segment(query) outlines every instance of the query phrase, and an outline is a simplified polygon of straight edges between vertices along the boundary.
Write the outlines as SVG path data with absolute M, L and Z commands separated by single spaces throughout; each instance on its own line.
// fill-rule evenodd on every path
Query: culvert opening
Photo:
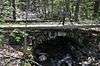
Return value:
M 78 40 L 75 39 L 70 37 L 64 36 L 58 36 L 49 40 L 45 41 L 36 48 L 36 53 L 35 51 L 36 55 L 36 59 L 37 57 L 36 61 L 40 63 L 41 65 L 46 66 L 71 66 L 76 62 L 78 62 L 77 53 L 74 51 L 78 50 L 78 46 L 79 44 Z

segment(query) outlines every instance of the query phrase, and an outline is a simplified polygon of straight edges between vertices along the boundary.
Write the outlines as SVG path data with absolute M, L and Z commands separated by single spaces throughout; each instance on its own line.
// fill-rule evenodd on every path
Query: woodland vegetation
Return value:
M 85 23 L 89 22 L 87 23 L 91 22 L 92 19 L 94 23 L 99 22 L 100 18 L 100 1 L 98 0 L 0 0 L 0 20 L 2 21 L 7 18 L 8 20 L 12 19 L 14 20 L 19 19 L 17 20 L 23 19 L 27 19 L 25 18 L 33 20 L 37 18 L 49 20 L 62 20 L 60 21 L 66 20 L 70 22 L 77 22 L 81 23 L 83 21 L 87 22 Z M 89 20 L 91 21 L 88 21 Z

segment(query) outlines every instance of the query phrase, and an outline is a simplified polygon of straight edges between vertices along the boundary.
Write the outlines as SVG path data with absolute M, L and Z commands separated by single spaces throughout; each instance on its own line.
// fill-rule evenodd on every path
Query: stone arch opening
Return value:
M 65 36 L 56 36 L 56 37 L 49 40 L 44 41 L 43 43 L 36 47 L 35 51 L 36 50 L 35 52 L 36 56 L 37 59 L 35 60 L 41 64 L 41 65 L 46 66 L 65 66 L 63 65 L 67 66 L 72 65 L 76 60 L 77 62 L 77 53 L 76 55 L 75 50 L 78 50 L 78 47 L 77 47 L 79 44 L 78 40 L 77 40 L 74 38 L 69 37 Z

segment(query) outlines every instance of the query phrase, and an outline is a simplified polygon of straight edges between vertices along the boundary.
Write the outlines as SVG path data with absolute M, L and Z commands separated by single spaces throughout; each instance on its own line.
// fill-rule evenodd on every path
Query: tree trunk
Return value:
M 100 1 L 98 0 L 94 0 L 94 12 L 93 16 L 95 19 L 98 15 L 98 13 L 100 5 Z
M 0 0 L 0 18 L 2 16 L 3 10 L 3 0 Z
M 65 0 L 65 4 L 67 13 L 67 18 L 68 16 L 69 20 L 71 20 L 71 16 L 69 6 L 70 6 L 69 1 L 70 0 Z
M 12 0 L 12 4 L 13 10 L 13 20 L 16 21 L 16 9 L 15 0 Z
M 53 3 L 54 4 L 53 0 L 50 1 L 52 1 L 52 5 L 51 3 L 52 7 L 51 10 L 52 8 L 51 18 L 53 18 L 53 10 L 54 6 Z
M 78 16 L 79 10 L 80 0 L 77 0 L 76 3 L 75 12 L 74 16 L 75 22 L 78 22 Z

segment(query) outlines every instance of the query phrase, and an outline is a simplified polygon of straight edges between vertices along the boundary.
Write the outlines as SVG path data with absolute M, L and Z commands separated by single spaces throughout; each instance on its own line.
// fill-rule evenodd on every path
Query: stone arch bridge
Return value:
M 18 32 L 18 33 L 24 32 L 30 35 L 26 35 L 24 36 L 22 41 L 23 41 L 23 45 L 24 47 L 26 49 L 27 46 L 32 46 L 33 48 L 37 48 L 37 49 L 35 49 L 35 53 L 37 56 L 38 59 L 36 59 L 37 62 L 40 62 L 42 65 L 47 66 L 45 64 L 50 64 L 51 63 L 52 65 L 50 65 L 50 66 L 59 66 L 59 65 L 66 64 L 67 63 L 68 66 L 72 66 L 72 64 L 74 63 L 75 60 L 72 60 L 73 57 L 72 56 L 71 54 L 69 54 L 69 52 L 71 52 L 72 49 L 69 49 L 73 47 L 68 44 L 68 43 L 73 42 L 73 43 L 71 43 L 72 44 L 74 43 L 74 44 L 76 44 L 76 45 L 80 45 L 75 42 L 76 40 L 72 39 L 75 38 L 79 40 L 77 42 L 80 41 L 81 42 L 79 38 L 82 35 L 86 36 L 87 35 L 92 39 L 92 38 L 97 38 L 97 36 L 100 33 L 99 29 L 100 25 L 99 24 L 97 25 L 97 24 L 71 24 L 69 25 L 69 24 L 66 24 L 66 25 L 57 25 L 57 24 L 54 24 L 52 25 L 51 23 L 49 26 L 48 24 L 44 25 L 44 24 L 40 24 L 40 25 L 37 24 L 37 25 L 36 24 L 34 25 L 34 24 L 3 24 L 3 25 L 0 25 L 0 29 L 2 30 L 0 32 L 5 35 L 5 38 L 7 38 L 7 40 L 6 40 L 7 43 L 10 43 L 8 42 L 9 41 L 9 38 L 12 33 L 15 33 Z M 63 46 L 64 50 L 61 47 L 59 47 L 59 45 L 53 45 L 53 42 L 54 44 L 59 44 L 60 43 L 60 46 L 62 46 L 63 43 L 65 45 L 66 43 L 69 45 L 70 48 L 66 50 L 69 50 L 69 51 L 66 51 L 66 53 L 64 53 L 61 51 L 60 50 L 62 50 L 65 51 L 66 47 Z M 47 61 L 46 62 L 41 63 L 43 61 L 47 60 L 47 58 L 48 56 L 52 59 L 49 59 L 48 61 L 50 61 L 50 63 L 48 63 Z M 57 53 L 58 55 L 61 56 L 60 58 L 59 57 L 56 57 L 56 55 L 53 55 L 53 53 L 52 53 L 53 51 L 52 50 L 54 50 L 54 53 Z M 57 49 L 57 51 L 56 50 L 54 50 L 54 48 L 52 48 L 52 50 L 50 48 L 55 46 L 56 47 L 57 46 L 57 48 L 56 49 Z M 41 44 L 49 44 L 48 46 L 47 45 L 43 45 L 43 46 Z M 95 40 L 90 40 L 91 42 L 94 42 Z M 70 41 L 68 36 L 72 37 L 70 38 L 71 40 Z M 60 55 L 62 53 L 62 54 L 65 54 L 64 56 Z M 55 58 L 58 58 L 57 60 L 54 60 Z M 66 38 L 66 34 L 68 38 Z M 50 60 L 52 60 L 53 62 L 51 62 Z M 75 36 L 78 35 L 78 37 Z M 68 40 L 68 41 L 65 41 L 65 40 Z M 50 49 L 50 50 L 47 50 L 47 49 Z M 62 52 L 59 54 L 59 52 Z M 43 51 L 41 52 L 42 49 Z M 74 35 L 73 33 L 75 33 Z M 92 35 L 93 37 L 91 37 Z M 58 41 L 56 41 L 57 39 Z M 60 42 L 62 42 L 61 44 Z M 60 50 L 58 48 L 60 48 Z M 49 55 L 47 55 L 49 53 Z M 68 53 L 67 55 L 66 53 Z M 49 56 L 51 54 L 51 56 Z M 48 47 L 48 48 L 45 48 Z M 50 51 L 50 52 L 47 51 Z M 29 40 L 27 41 L 27 40 Z M 59 41 L 61 41 L 59 42 Z M 67 42 L 69 42 L 67 43 Z M 12 44 L 14 44 L 12 43 Z M 50 45 L 50 44 L 52 44 Z M 50 47 L 50 46 L 52 46 Z M 68 60 L 68 59 L 70 59 Z M 60 37 L 60 38 L 59 38 Z M 86 37 L 87 38 L 87 37 Z M 64 41 L 63 40 L 64 40 Z M 72 41 L 73 40 L 73 41 Z M 64 41 L 65 41 L 65 42 Z M 47 42 L 47 43 L 46 43 Z M 55 42 L 55 43 L 54 42 Z M 68 47 L 67 47 L 68 48 Z M 77 47 L 76 47 L 77 48 Z M 59 52 L 58 52 L 59 51 Z M 47 56 L 46 56 L 47 55 Z M 48 66 L 49 66 L 49 65 Z
M 57 36 L 67 36 L 65 35 L 69 32 L 75 32 L 75 30 L 79 32 L 81 32 L 94 33 L 98 34 L 100 30 L 99 28 L 100 26 L 99 24 L 67 24 L 63 25 L 57 24 L 41 24 L 43 23 L 37 24 L 39 23 L 33 24 L 11 24 L 7 23 L 9 24 L 1 24 L 0 27 L 1 31 L 0 32 L 4 34 L 8 35 L 14 31 L 15 29 L 15 31 L 19 30 L 19 32 L 22 31 L 27 33 L 28 32 L 33 34 L 31 35 L 35 38 L 33 39 L 37 39 L 37 41 L 42 42 L 40 41 L 48 40 L 52 38 L 55 38 Z

